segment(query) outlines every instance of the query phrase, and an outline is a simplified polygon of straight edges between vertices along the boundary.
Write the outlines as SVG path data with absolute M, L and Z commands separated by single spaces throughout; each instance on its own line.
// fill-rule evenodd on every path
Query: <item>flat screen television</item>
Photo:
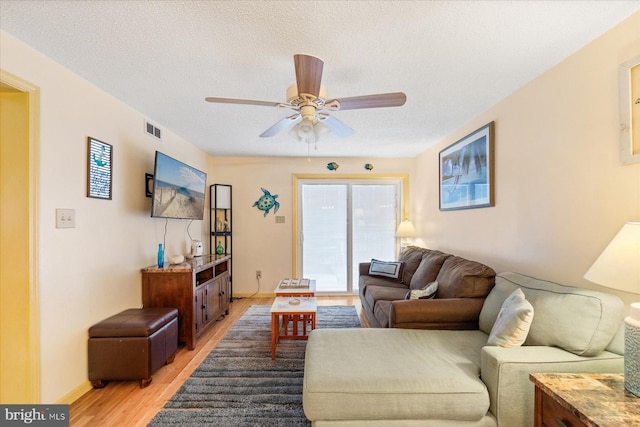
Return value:
M 204 215 L 206 180 L 206 173 L 192 167 L 156 150 L 153 184 L 151 217 L 202 220 Z

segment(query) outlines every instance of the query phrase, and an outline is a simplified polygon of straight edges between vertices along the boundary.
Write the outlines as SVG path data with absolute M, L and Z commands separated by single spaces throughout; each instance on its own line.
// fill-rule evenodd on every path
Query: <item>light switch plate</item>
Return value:
M 75 228 L 75 209 L 56 209 L 56 228 Z

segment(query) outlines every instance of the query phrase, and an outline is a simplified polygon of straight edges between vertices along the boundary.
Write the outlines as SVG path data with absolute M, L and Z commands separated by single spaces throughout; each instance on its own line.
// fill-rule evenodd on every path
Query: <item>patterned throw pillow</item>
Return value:
M 534 311 L 533 306 L 525 299 L 525 295 L 519 287 L 507 297 L 503 303 L 501 309 L 493 326 L 488 340 L 487 345 L 506 347 L 513 347 L 520 346 L 525 342 L 533 319 Z
M 379 276 L 398 280 L 402 280 L 402 275 L 404 266 L 404 262 L 390 262 L 373 259 L 372 258 L 369 270 L 369 275 L 374 276 Z
M 438 282 L 434 281 L 426 285 L 420 289 L 415 289 L 410 291 L 406 294 L 405 299 L 411 300 L 416 299 L 430 299 L 435 297 L 437 293 L 438 287 Z

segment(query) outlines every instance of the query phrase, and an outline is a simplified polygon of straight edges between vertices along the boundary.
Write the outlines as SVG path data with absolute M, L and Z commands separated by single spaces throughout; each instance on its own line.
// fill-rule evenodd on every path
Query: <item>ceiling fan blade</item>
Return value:
M 333 116 L 327 116 L 319 121 L 326 126 L 333 133 L 341 137 L 345 137 L 353 135 L 355 131 L 343 122 Z
M 265 106 L 278 106 L 282 104 L 281 102 L 268 101 L 245 99 L 233 98 L 211 97 L 207 97 L 204 99 L 208 102 L 215 103 L 240 104 L 256 105 Z
M 317 98 L 319 96 L 324 62 L 320 59 L 312 56 L 300 54 L 296 54 L 294 57 L 294 61 L 298 94 L 310 94 Z
M 295 114 L 290 116 L 285 117 L 277 122 L 272 126 L 266 130 L 261 134 L 259 136 L 264 138 L 273 136 L 290 126 L 297 123 L 302 120 L 301 114 Z
M 396 92 L 394 93 L 378 94 L 344 98 L 337 99 L 340 105 L 339 110 L 364 109 L 369 108 L 392 107 L 405 105 L 406 99 L 406 95 L 401 92 Z M 328 105 L 331 101 L 327 101 Z

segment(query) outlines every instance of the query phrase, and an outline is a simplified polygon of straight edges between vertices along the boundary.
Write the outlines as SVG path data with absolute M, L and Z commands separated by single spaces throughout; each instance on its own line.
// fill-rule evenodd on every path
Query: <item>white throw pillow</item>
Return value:
M 420 289 L 410 290 L 405 297 L 405 299 L 411 299 L 409 300 L 418 299 L 430 299 L 435 298 L 438 288 L 438 283 L 439 282 L 435 281 L 428 284 L 424 287 Z
M 493 326 L 487 344 L 488 345 L 504 347 L 511 347 L 520 346 L 525 342 L 530 328 L 534 313 L 533 306 L 525 299 L 525 295 L 519 287 L 507 297 L 503 303 L 501 309 Z

